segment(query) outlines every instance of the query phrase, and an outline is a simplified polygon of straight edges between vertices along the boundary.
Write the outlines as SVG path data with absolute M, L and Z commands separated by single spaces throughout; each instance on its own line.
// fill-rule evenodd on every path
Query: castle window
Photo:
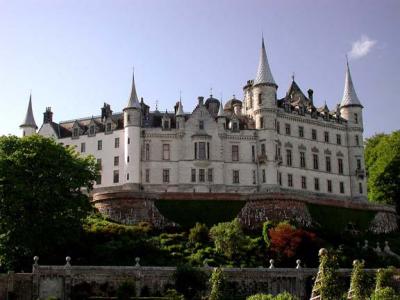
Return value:
M 127 114 L 127 122 L 129 125 L 130 121 L 130 114 Z
M 362 194 L 363 194 L 363 186 L 361 182 L 359 182 L 359 193 Z
M 324 134 L 324 141 L 327 143 L 329 143 L 329 132 L 325 131 Z
M 262 93 L 259 93 L 258 96 L 258 105 L 262 105 Z
M 111 122 L 108 122 L 106 125 L 106 131 L 107 133 L 111 132 L 112 128 L 112 126 Z
M 232 161 L 239 161 L 239 146 L 237 145 L 232 145 Z
M 331 172 L 331 158 L 328 156 L 326 156 L 326 162 L 325 160 L 326 164 L 326 170 L 327 172 Z
M 73 128 L 73 137 L 77 138 L 78 136 L 79 138 L 79 129 L 77 128 Z
M 338 159 L 338 172 L 339 174 L 343 174 L 343 159 L 339 158 Z
M 256 171 L 254 170 L 253 169 L 252 174 L 253 183 L 255 186 L 256 182 Z
M 199 142 L 198 145 L 199 145 L 199 149 L 198 153 L 199 155 L 198 159 L 203 160 L 207 159 L 206 158 L 206 143 L 204 142 Z
M 233 170 L 233 180 L 232 180 L 234 184 L 238 184 L 239 182 L 239 170 Z
M 238 123 L 235 121 L 233 121 L 232 124 L 232 130 L 234 131 L 238 131 L 239 130 Z
M 259 121 L 260 119 L 260 128 L 263 129 L 264 127 L 264 118 L 262 117 L 260 117 Z
M 101 173 L 100 175 L 99 173 L 96 177 L 96 183 L 97 185 L 101 185 L 102 179 Z
M 199 169 L 199 182 L 205 182 L 205 169 Z
M 163 169 L 163 183 L 168 183 L 170 182 L 170 178 L 169 169 Z
M 330 193 L 332 193 L 332 181 L 331 180 L 327 180 L 327 191 Z
M 119 164 L 119 156 L 115 156 L 114 159 L 114 166 L 118 166 Z
M 299 137 L 304 137 L 304 127 L 303 126 L 299 126 L 298 128 L 299 132 Z
M 277 175 L 278 183 L 281 187 L 282 185 L 282 173 L 278 172 Z
M 114 142 L 114 146 L 115 148 L 119 148 L 120 144 L 120 139 L 119 138 L 115 138 Z
M 300 152 L 300 168 L 305 168 L 306 166 L 305 152 Z
M 91 136 L 95 135 L 95 126 L 93 125 L 92 124 L 89 128 L 89 135 Z
M 262 143 L 261 146 L 261 155 L 264 156 L 266 155 L 266 148 L 264 143 Z
M 119 170 L 114 170 L 113 173 L 113 183 L 118 183 L 119 181 Z
M 289 187 L 293 187 L 293 175 L 292 174 L 288 174 L 288 185 Z
M 145 169 L 145 182 L 148 183 L 150 182 L 150 169 Z
M 357 169 L 360 170 L 361 170 L 361 159 L 357 159 Z
M 341 135 L 339 134 L 336 135 L 337 144 L 340 145 L 341 145 Z
M 145 145 L 145 159 L 146 161 L 150 160 L 150 145 L 151 144 L 147 143 Z
M 306 178 L 307 177 L 303 176 L 301 178 L 301 183 L 302 189 L 307 189 L 307 183 Z
M 344 194 L 342 193 L 346 192 L 344 190 L 344 182 L 340 182 L 340 193 Z
M 316 129 L 312 129 L 312 140 L 317 140 L 317 133 Z
M 165 160 L 170 160 L 170 145 L 168 144 L 163 144 L 162 148 L 163 150 L 162 155 L 162 159 Z
M 280 133 L 280 123 L 278 120 L 276 123 L 276 130 L 279 135 Z
M 285 133 L 286 135 L 290 135 L 291 133 L 291 129 L 290 124 L 287 124 L 286 122 L 285 127 Z
M 210 144 L 211 143 L 207 142 L 207 160 L 209 160 L 210 150 Z
M 86 151 L 86 144 L 85 143 L 81 143 L 81 153 L 87 152 Z
M 204 122 L 205 121 L 201 120 L 199 122 L 199 129 L 202 130 L 204 129 Z
M 313 154 L 313 168 L 316 170 L 320 169 L 319 168 L 319 161 L 318 154 Z
M 208 182 L 213 182 L 213 170 L 211 167 L 209 170 L 208 168 L 207 174 L 208 178 Z
M 255 162 L 255 145 L 253 145 L 251 146 L 252 156 L 252 162 Z
M 319 191 L 320 187 L 319 186 L 319 178 L 314 178 L 314 189 L 317 191 Z
M 128 144 L 130 144 L 130 138 L 128 136 L 127 143 Z
M 359 136 L 357 135 L 355 135 L 355 142 L 356 146 L 359 146 L 360 142 L 359 144 Z
M 99 158 L 97 160 L 97 166 L 98 170 L 102 170 L 102 160 L 103 159 Z
M 197 153 L 197 142 L 195 142 L 194 145 L 194 159 L 197 159 L 198 158 Z
M 97 148 L 98 150 L 102 150 L 102 140 L 98 140 L 97 144 Z
M 266 181 L 266 173 L 264 168 L 262 171 L 262 182 L 265 183 Z
M 286 151 L 286 162 L 287 166 L 292 166 L 292 150 L 288 149 Z
M 129 173 L 127 173 L 127 177 L 126 180 L 129 181 Z
M 170 123 L 169 119 L 163 120 L 163 124 L 162 122 L 163 126 L 163 129 L 170 129 Z
M 196 182 L 196 169 L 191 169 L 191 182 Z
M 356 113 L 354 113 L 354 120 L 357 125 L 359 121 L 358 118 L 358 114 Z
M 127 156 L 127 163 L 131 162 L 130 161 L 130 156 Z

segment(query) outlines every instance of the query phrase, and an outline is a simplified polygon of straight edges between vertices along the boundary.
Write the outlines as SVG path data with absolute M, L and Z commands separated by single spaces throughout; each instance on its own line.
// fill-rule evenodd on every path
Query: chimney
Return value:
M 313 91 L 314 90 L 310 89 L 306 92 L 308 92 L 308 97 L 312 105 L 313 103 Z
M 46 111 L 44 112 L 43 123 L 52 123 L 53 121 L 53 112 L 51 111 L 51 107 L 46 107 Z
M 199 96 L 198 99 L 198 105 L 201 106 L 205 104 L 203 103 L 204 101 L 204 97 L 203 96 Z

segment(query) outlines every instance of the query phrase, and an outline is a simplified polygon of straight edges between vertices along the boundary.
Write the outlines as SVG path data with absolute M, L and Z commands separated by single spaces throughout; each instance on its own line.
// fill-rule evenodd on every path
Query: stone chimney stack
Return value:
M 51 107 L 46 107 L 46 110 L 43 115 L 44 115 L 43 119 L 43 123 L 52 123 L 53 121 L 53 112 L 51 111 Z
M 306 92 L 308 92 L 308 97 L 312 105 L 313 103 L 313 91 L 314 90 L 310 89 Z
M 198 99 L 198 105 L 200 106 L 204 105 L 204 97 L 203 96 L 199 96 Z

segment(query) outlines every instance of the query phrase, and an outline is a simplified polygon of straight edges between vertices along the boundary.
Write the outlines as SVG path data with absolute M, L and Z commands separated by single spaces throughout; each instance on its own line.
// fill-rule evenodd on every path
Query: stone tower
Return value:
M 252 96 L 252 102 L 251 115 L 255 121 L 259 141 L 257 149 L 257 161 L 259 170 L 258 175 L 259 180 L 256 181 L 260 183 L 260 189 L 263 190 L 276 187 L 278 182 L 277 175 L 277 164 L 275 158 L 275 154 L 277 135 L 275 126 L 276 126 L 277 105 L 276 96 L 278 87 L 273 78 L 268 61 L 265 47 L 264 40 L 262 37 L 262 43 L 257 73 L 250 90 L 248 94 Z M 265 182 L 259 178 L 266 177 Z
M 32 107 L 32 96 L 30 95 L 28 106 L 28 107 L 25 118 L 23 122 L 20 126 L 20 127 L 22 130 L 22 136 L 29 136 L 35 134 L 38 127 L 37 126 L 34 119 Z
M 138 190 L 140 189 L 141 177 L 141 140 L 140 136 L 141 128 L 141 107 L 137 95 L 134 78 L 134 74 L 133 73 L 131 93 L 127 106 L 123 109 L 124 119 L 124 145 L 125 149 L 124 153 L 125 185 L 131 189 Z
M 355 91 L 348 62 L 347 61 L 346 68 L 345 83 L 343 97 L 340 104 L 340 112 L 342 117 L 348 121 L 347 142 L 348 145 L 349 169 L 351 195 L 353 199 L 365 200 L 367 196 L 365 171 L 364 160 L 363 135 L 363 118 L 362 113 L 363 107 Z

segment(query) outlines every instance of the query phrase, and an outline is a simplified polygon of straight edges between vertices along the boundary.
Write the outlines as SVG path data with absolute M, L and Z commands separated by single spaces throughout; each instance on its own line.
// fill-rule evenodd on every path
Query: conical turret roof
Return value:
M 32 107 L 32 96 L 30 95 L 28 107 L 25 118 L 23 122 L 20 126 L 21 127 L 33 127 L 36 129 L 38 128 L 34 119 Z
M 181 98 L 178 103 L 178 107 L 176 112 L 176 116 L 182 116 L 184 115 L 183 108 L 181 100 Z
M 225 116 L 223 108 L 223 105 L 222 98 L 219 105 L 219 109 L 218 112 L 217 117 L 225 117 Z
M 264 42 L 264 38 L 262 38 L 262 45 L 261 49 L 259 62 L 256 76 L 254 82 L 255 86 L 257 84 L 267 83 L 276 85 L 270 69 L 266 53 Z
M 134 73 L 133 71 L 132 84 L 131 93 L 130 98 L 126 107 L 127 108 L 136 108 L 140 109 L 141 107 L 138 98 L 136 90 L 134 77 Z
M 344 91 L 340 106 L 342 107 L 349 106 L 362 106 L 356 93 L 351 76 L 349 65 L 347 60 L 346 69 L 346 73 Z

